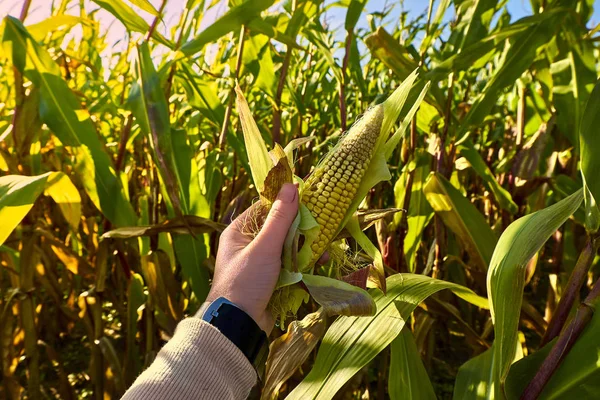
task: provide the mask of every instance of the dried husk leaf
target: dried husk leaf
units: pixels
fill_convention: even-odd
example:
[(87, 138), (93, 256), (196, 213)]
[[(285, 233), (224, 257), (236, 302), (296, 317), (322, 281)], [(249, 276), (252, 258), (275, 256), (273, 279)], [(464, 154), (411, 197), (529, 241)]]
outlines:
[(292, 183), (292, 177), (293, 177), (287, 157), (282, 147), (276, 143), (274, 149), (269, 154), (274, 166), (269, 171), (265, 179), (263, 189), (260, 193), (261, 202), (268, 210), (271, 207), (283, 185), (286, 183)]
[(192, 215), (184, 215), (164, 222), (160, 224), (144, 226), (139, 226), (118, 228), (104, 233), (101, 238), (124, 239), (155, 235), (161, 233), (190, 234), (190, 232), (197, 234), (216, 232), (221, 232), (228, 226), (209, 219)]
[[(366, 230), (379, 220), (384, 219), (397, 213), (404, 210), (400, 208), (389, 208), (385, 209), (380, 209), (358, 210), (356, 214), (360, 225), (361, 230)], [(337, 240), (352, 237), (349, 231), (344, 227), (334, 240)]]
[(281, 385), (302, 365), (324, 334), (326, 326), (325, 321), (325, 311), (321, 308), (316, 312), (309, 314), (300, 321), (294, 321), (290, 324), (286, 333), (271, 343), (269, 355), (267, 362), (266, 377), (261, 399), (276, 399)]

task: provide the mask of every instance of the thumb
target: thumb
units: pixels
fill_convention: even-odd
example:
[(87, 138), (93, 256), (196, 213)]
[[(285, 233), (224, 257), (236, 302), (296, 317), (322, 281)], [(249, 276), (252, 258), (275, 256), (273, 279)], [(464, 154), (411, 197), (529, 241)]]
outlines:
[(284, 244), (287, 233), (297, 214), (298, 208), (298, 190), (292, 183), (287, 183), (282, 186), (277, 198), (273, 204), (269, 213), (261, 230), (255, 239), (258, 246), (266, 246), (271, 251), (276, 251), (281, 252)]

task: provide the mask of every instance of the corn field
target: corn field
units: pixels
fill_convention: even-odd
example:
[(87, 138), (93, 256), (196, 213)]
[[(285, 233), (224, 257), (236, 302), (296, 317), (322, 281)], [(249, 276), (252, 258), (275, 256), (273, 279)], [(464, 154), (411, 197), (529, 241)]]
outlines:
[[(600, 4), (591, 0), (530, 0), (528, 16), (511, 16), (506, 0), (428, 0), (419, 14), (405, 12), (402, 1), (245, 0), (50, 0), (51, 18), (30, 24), (27, 16), (38, 0), (16, 0), (21, 14), (2, 18), (0, 31), (0, 399), (118, 399), (153, 359), (183, 318), (194, 315), (210, 290), (220, 232), (242, 211), (258, 201), (269, 208), (283, 182), (298, 182), (302, 204), (283, 251), (282, 270), (271, 305), (278, 322), (272, 333), (266, 379), (250, 395), (257, 399), (600, 399), (600, 277), (600, 206), (600, 81)], [(127, 32), (113, 52), (109, 32), (100, 29), (100, 12), (109, 14)], [(178, 11), (172, 29), (163, 30), (166, 5)], [(315, 263), (326, 250), (330, 260), (321, 266)]]

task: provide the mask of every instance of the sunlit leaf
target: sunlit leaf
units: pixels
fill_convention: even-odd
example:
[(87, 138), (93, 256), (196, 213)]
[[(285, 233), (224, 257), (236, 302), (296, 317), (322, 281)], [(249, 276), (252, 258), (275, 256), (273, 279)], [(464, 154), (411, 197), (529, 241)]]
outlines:
[(457, 236), (470, 255), (470, 259), (476, 262), (482, 270), (487, 270), (490, 261), (496, 244), (497, 238), (481, 214), (470, 201), (463, 196), (451, 183), (438, 173), (432, 173), (423, 189), (426, 198), (436, 213), (443, 221)]
[(437, 399), (428, 375), (422, 361), (413, 335), (409, 329), (403, 329), (399, 335), (392, 341), (391, 345), (390, 366), (388, 384), (388, 390), (391, 400), (411, 399), (420, 400)]
[[(409, 208), (407, 212), (407, 220), (408, 230), (404, 241), (406, 261), (410, 272), (415, 272), (415, 263), (417, 251), (420, 244), (422, 235), (425, 228), (433, 216), (433, 210), (426, 198), (422, 188), (429, 173), (429, 165), (422, 165), (415, 168), (411, 192), (411, 196)], [(424, 161), (429, 159), (427, 156)]]
[(425, 299), (434, 293), (444, 289), (449, 289), (459, 296), (480, 306), (487, 307), (487, 300), (475, 295), (470, 289), (448, 282), (436, 280), (426, 276), (409, 274), (396, 274), (387, 279), (387, 295), (376, 289), (370, 291), (376, 303), (377, 313), (371, 317), (339, 317), (328, 330), (321, 344), (312, 370), (286, 399), (331, 399), (335, 394), (348, 380), (394, 340), (399, 334), (413, 310)]
[(247, 0), (239, 4), (231, 7), (226, 13), (205, 29), (193, 39), (182, 46), (181, 51), (186, 55), (192, 55), (202, 50), (205, 45), (233, 31), (239, 30), (242, 25), (246, 25), (254, 19), (260, 16), (260, 13), (270, 7), (275, 2), (272, 0)]
[(15, 175), (8, 175), (0, 178), (0, 219), (3, 223), (0, 227), (0, 244), (2, 244), (30, 210), (40, 194), (44, 191), (46, 195), (51, 196), (58, 205), (71, 227), (76, 231), (81, 217), (81, 199), (77, 190), (68, 177), (61, 172), (50, 172), (45, 174), (31, 177)]
[(61, 15), (55, 15), (43, 21), (27, 26), (27, 30), (36, 41), (41, 41), (50, 33), (58, 30), (67, 31), (79, 23), (91, 26), (94, 24), (91, 20), (70, 15), (63, 14)]
[(598, 139), (597, 131), (600, 124), (600, 82), (597, 82), (586, 106), (581, 123), (581, 127), (579, 135), (581, 150), (581, 169), (584, 185), (589, 191), (585, 190), (586, 228), (594, 232), (600, 228), (600, 212), (596, 198), (600, 200), (600, 184), (595, 174), (596, 174), (600, 167), (600, 142)]
[(487, 280), (488, 294), (490, 301), (492, 318), (494, 322), (495, 336), (492, 371), (497, 399), (502, 399), (502, 389), (511, 364), (514, 360), (521, 306), (522, 302), (527, 262), (541, 247), (554, 232), (576, 211), (583, 199), (583, 194), (580, 190), (570, 196), (551, 206), (520, 218), (514, 222), (503, 232), (494, 251), (488, 272)]
[(535, 58), (537, 53), (537, 49), (547, 44), (553, 37), (564, 15), (556, 14), (551, 18), (545, 19), (514, 36), (511, 40), (510, 46), (502, 55), (500, 66), (496, 69), (480, 95), (476, 99), (461, 125), (460, 133), (464, 133), (468, 130), (470, 126), (481, 123), (489, 113), (491, 109), (497, 101), (499, 92), (506, 87), (513, 84), (526, 69), (531, 65)]
[[(116, 18), (123, 23), (124, 26), (130, 31), (146, 34), (150, 28), (149, 24), (144, 19), (144, 18), (137, 13), (122, 0), (92, 0), (97, 4), (112, 14)], [(174, 47), (162, 34), (160, 34), (156, 29), (151, 36), (160, 43), (168, 47)], [(147, 3), (145, 0), (133, 0), (142, 3)]]
[(273, 165), (266, 146), (242, 92), (238, 85), (235, 90), (237, 95), (236, 102), (244, 136), (244, 140), (254, 183), (257, 190), (260, 194), (264, 189), (264, 183), (267, 176)]
[(39, 88), (41, 97), (40, 114), (42, 120), (60, 140), (66, 146), (70, 146), (75, 156), (75, 170), (80, 177), (87, 194), (102, 213), (117, 226), (134, 225), (136, 219), (134, 211), (126, 197), (121, 183), (115, 174), (110, 157), (104, 150), (88, 112), (82, 106), (61, 76), (60, 69), (47, 52), (38, 45), (17, 19), (9, 16), (5, 18), (3, 41), (6, 51), (15, 67), (19, 70)]
[(2, 222), (0, 229), (0, 245), (4, 242), (25, 216), (29, 212), (38, 196), (42, 193), (46, 184), (49, 174), (45, 174), (39, 176), (31, 177), (11, 175), (0, 177), (0, 219)]
[(73, 230), (73, 231), (77, 231), (81, 216), (81, 198), (79, 192), (68, 177), (64, 174), (60, 172), (56, 172), (49, 175), (44, 194), (51, 197), (59, 206), (65, 218)]
[(517, 207), (512, 198), (509, 192), (500, 185), (489, 168), (485, 163), (479, 152), (471, 146), (462, 146), (460, 149), (460, 155), (466, 158), (472, 167), (482, 179), (487, 187), (494, 195), (500, 207), (508, 211), (513, 214), (517, 212)]

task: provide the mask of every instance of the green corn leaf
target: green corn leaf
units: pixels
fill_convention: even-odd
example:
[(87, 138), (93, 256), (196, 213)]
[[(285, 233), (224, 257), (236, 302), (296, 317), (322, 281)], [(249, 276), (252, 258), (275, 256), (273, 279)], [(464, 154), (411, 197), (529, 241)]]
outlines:
[(66, 174), (60, 172), (54, 172), (49, 175), (45, 187), (44, 194), (51, 197), (59, 206), (62, 213), (73, 231), (76, 232), (81, 218), (81, 198), (78, 190), (73, 184)]
[(214, 124), (217, 129), (221, 130), (221, 125), (225, 115), (225, 108), (220, 100), (218, 96), (218, 86), (215, 82), (202, 79), (195, 73), (187, 62), (181, 60), (177, 65), (181, 75), (176, 75), (178, 83), (182, 85), (187, 94), (187, 100), (192, 106), (198, 108), (202, 114), (206, 116), (209, 123)]
[(43, 191), (50, 173), (38, 176), (30, 177), (15, 175), (11, 175), (0, 177), (0, 218), (2, 222), (0, 229), (0, 246), (17, 226), (33, 206), (34, 202)]
[[(414, 171), (413, 181), (411, 189), (411, 195), (409, 207), (407, 213), (407, 225), (408, 227), (406, 236), (404, 240), (405, 256), (408, 267), (410, 272), (415, 272), (416, 266), (415, 264), (417, 251), (424, 231), (434, 214), (432, 209), (423, 192), (423, 187), (430, 170), (428, 163), (427, 164), (418, 166)], [(430, 157), (426, 157), (422, 154), (420, 164), (424, 161), (429, 161)]]
[[(437, 30), (446, 11), (450, 4), (450, 0), (441, 0), (438, 5), (436, 13), (433, 19), (428, 26), (428, 30), (420, 45), (420, 54), (425, 54), (431, 46), (433, 41), (438, 37), (441, 32)], [(433, 2), (433, 0), (431, 0), (430, 7)]]
[(138, 59), (136, 64), (138, 76), (138, 83), (132, 86), (129, 102), (133, 113), (143, 132), (147, 135), (153, 151), (153, 159), (156, 165), (169, 200), (177, 215), (187, 214), (189, 206), (180, 201), (179, 192), (180, 188), (174, 164), (175, 160), (171, 138), (171, 131), (168, 106), (165, 96), (160, 84), (160, 79), (154, 67), (147, 42), (138, 45)]
[[(398, 43), (383, 27), (378, 27), (376, 32), (370, 35), (365, 39), (365, 43), (369, 48), (373, 56), (381, 60), (387, 67), (391, 69), (398, 78), (403, 80), (408, 78), (418, 67), (418, 62), (413, 59), (406, 48)], [(436, 84), (427, 91), (426, 101), (434, 106), (442, 113), (443, 111), (444, 95)], [(415, 88), (421, 88), (429, 79), (429, 74), (424, 74), (421, 78), (415, 82)], [(412, 97), (409, 97), (408, 105), (414, 103)], [(417, 91), (415, 90), (415, 96)]]
[[(122, 0), (92, 0), (97, 4), (110, 13), (121, 22), (125, 26), (127, 30), (144, 34), (148, 32), (150, 28), (149, 24), (135, 11)], [(152, 37), (158, 42), (172, 49), (174, 47), (172, 43), (156, 30), (154, 30)], [(147, 1), (137, 0), (139, 2), (145, 2)]]
[(86, 192), (96, 207), (116, 226), (130, 226), (135, 224), (136, 218), (134, 211), (126, 196), (121, 182), (115, 174), (110, 158), (99, 139), (88, 112), (82, 108), (80, 103), (61, 76), (59, 67), (45, 50), (40, 47), (17, 19), (9, 16), (5, 18), (3, 42), (7, 54), (16, 68), (40, 89), (40, 118), (65, 146), (69, 146), (75, 157), (74, 169), (79, 176)]
[(81, 215), (81, 199), (78, 191), (68, 177), (63, 172), (49, 172), (42, 175), (32, 177), (16, 175), (8, 175), (0, 178), (0, 219), (2, 223), (0, 227), (0, 246), (31, 209), (39, 196), (42, 192), (51, 197), (59, 206), (63, 214), (73, 230), (77, 230)]
[(346, 31), (351, 32), (353, 31), (365, 6), (367, 2), (366, 0), (351, 0), (348, 6), (345, 21), (345, 25), (344, 27)]
[[(138, 45), (138, 84), (133, 86), (129, 101), (134, 115), (142, 130), (149, 138), (152, 145), (153, 155), (166, 194), (165, 198), (170, 219), (182, 215), (192, 215), (203, 218), (210, 218), (210, 207), (199, 186), (198, 167), (184, 130), (171, 130), (168, 105), (159, 75), (154, 67), (147, 42)], [(195, 237), (188, 235), (176, 235), (173, 240), (177, 259), (181, 265), (183, 274), (191, 281), (192, 288), (198, 299), (203, 299), (208, 292), (208, 273), (202, 265), (208, 254), (208, 239), (206, 235)]]
[(302, 48), (296, 41), (294, 37), (289, 36), (289, 35), (280, 31), (274, 26), (266, 20), (259, 18), (255, 18), (249, 22), (248, 26), (251, 31), (261, 33), (266, 36), (286, 45), (290, 48), (295, 48), (299, 49)]
[[(497, 0), (476, 0), (469, 2), (462, 2), (459, 6), (457, 13), (463, 15), (455, 29), (463, 35), (459, 51), (462, 52), (471, 45), (475, 43), (488, 34), (490, 24), (494, 15), (495, 10), (498, 5)], [(469, 7), (463, 12), (462, 8)]]
[(400, 400), (404, 399), (419, 400), (430, 400), (437, 399), (429, 377), (421, 359), (414, 337), (409, 329), (403, 329), (399, 335), (392, 341), (391, 346), (390, 366), (388, 384), (388, 390), (391, 400)]
[(356, 83), (361, 94), (364, 97), (368, 96), (368, 92), (367, 85), (362, 68), (361, 61), (361, 55), (359, 51), (357, 38), (354, 35), (352, 38), (350, 51), (349, 62), (349, 66), (352, 77), (351, 79)]
[(490, 301), (492, 318), (494, 323), (495, 339), (492, 371), (497, 399), (503, 399), (503, 386), (511, 364), (515, 357), (515, 346), (518, 341), (518, 327), (524, 287), (527, 263), (532, 256), (537, 253), (547, 240), (579, 207), (583, 199), (583, 192), (580, 190), (570, 196), (551, 206), (518, 219), (507, 228), (500, 238), (493, 254), (487, 277), (488, 294)]
[[(451, 55), (433, 69), (424, 74), (424, 79), (430, 80), (435, 82), (447, 78), (448, 74), (452, 72), (457, 72), (469, 69), (475, 64), (485, 60), (493, 50), (504, 44), (505, 39), (511, 39), (521, 34), (529, 29), (538, 25), (549, 19), (553, 18), (565, 10), (557, 10), (553, 9), (540, 14), (526, 17), (519, 20), (508, 26), (481, 39), (475, 35), (471, 38), (479, 40), (461, 49), (461, 51)], [(467, 2), (463, 2), (464, 6), (469, 4)]]
[(565, 14), (555, 14), (553, 18), (546, 19), (530, 27), (512, 38), (510, 47), (503, 53), (500, 65), (486, 85), (481, 94), (474, 102), (472, 107), (465, 117), (457, 136), (466, 133), (471, 126), (480, 124), (489, 113), (497, 101), (500, 91), (514, 83), (532, 64), (537, 54), (537, 50), (551, 41)]
[(581, 153), (581, 171), (584, 183), (585, 191), (585, 202), (586, 228), (593, 232), (597, 231), (600, 227), (600, 212), (596, 198), (600, 200), (600, 183), (597, 178), (597, 174), (600, 169), (600, 141), (598, 138), (598, 128), (600, 125), (600, 81), (598, 81), (595, 86), (586, 106), (581, 124), (579, 133)]
[(288, 396), (286, 400), (305, 399), (331, 399), (340, 388), (357, 372), (369, 362), (398, 336), (412, 312), (424, 299), (443, 289), (449, 289), (462, 298), (481, 307), (487, 307), (487, 300), (478, 296), (469, 289), (453, 283), (437, 280), (423, 275), (405, 274), (396, 274), (387, 279), (387, 295), (376, 289), (369, 290), (376, 304), (377, 312), (373, 317), (339, 317), (328, 330), (319, 348), (313, 368), (305, 378)]
[[(491, 374), (494, 357), (494, 351), (493, 353), (494, 343), (493, 346), (477, 356), (470, 359), (460, 367), (457, 375), (453, 395), (453, 399), (468, 400), (492, 400), (496, 399), (495, 394), (496, 383), (492, 374)], [(523, 354), (521, 344), (517, 342), (515, 352), (514, 363), (522, 358)]]
[(471, 166), (482, 179), (487, 188), (493, 193), (496, 200), (502, 209), (506, 210), (513, 214), (517, 213), (517, 206), (514, 202), (510, 193), (499, 184), (492, 172), (486, 164), (478, 151), (471, 145), (465, 145), (459, 147), (459, 154), (468, 160)]
[(495, 383), (490, 372), (492, 367), (494, 352), (493, 354), (493, 347), (470, 359), (464, 364), (460, 368), (457, 375), (454, 389), (453, 398), (463, 400), (494, 400), (494, 387)]
[(399, 79), (406, 79), (418, 66), (418, 61), (413, 60), (405, 47), (398, 43), (398, 40), (394, 39), (383, 27), (378, 27), (376, 32), (366, 38), (365, 42), (374, 56), (382, 61), (386, 66), (392, 70)]
[(336, 61), (331, 50), (331, 46), (329, 43), (328, 37), (323, 31), (317, 30), (305, 30), (303, 33), (306, 38), (314, 45), (316, 46), (326, 62), (331, 72), (339, 85), (343, 83), (342, 71), (340, 66)]
[(215, 41), (221, 37), (233, 31), (238, 31), (242, 25), (248, 25), (251, 21), (260, 16), (261, 12), (273, 5), (274, 0), (247, 0), (239, 4), (232, 7), (222, 16), (204, 30), (193, 39), (182, 46), (181, 52), (187, 56), (200, 52), (204, 46), (209, 43)]
[(138, 345), (135, 338), (138, 331), (137, 327), (137, 323), (141, 316), (139, 308), (143, 305), (146, 300), (144, 293), (144, 282), (140, 274), (132, 274), (127, 291), (127, 331), (125, 360), (123, 364), (123, 370), (125, 377), (125, 383), (127, 386), (131, 385), (140, 372), (141, 368)]
[(67, 33), (71, 28), (80, 23), (89, 27), (94, 26), (95, 23), (90, 19), (78, 17), (70, 15), (63, 14), (61, 15), (55, 15), (43, 21), (27, 26), (27, 30), (34, 39), (39, 42), (43, 40), (48, 34), (59, 30)]
[[(598, 362), (598, 335), (600, 335), (600, 314), (596, 311), (588, 325), (565, 356), (539, 396), (539, 400), (568, 399), (588, 399), (595, 398), (600, 388), (600, 366)], [(509, 400), (518, 400), (527, 385), (535, 375), (544, 360), (549, 353), (555, 341), (552, 341), (539, 350), (515, 363), (511, 368), (506, 383), (506, 395)]]
[(470, 256), (470, 260), (474, 261), (483, 271), (487, 270), (491, 258), (498, 239), (477, 208), (466, 198), (446, 179), (440, 173), (431, 173), (423, 189), (425, 196), (437, 215), (439, 215), (447, 227), (458, 237)]
[(132, 4), (138, 7), (154, 16), (160, 16), (158, 12), (155, 7), (151, 4), (149, 0), (129, 0)]

